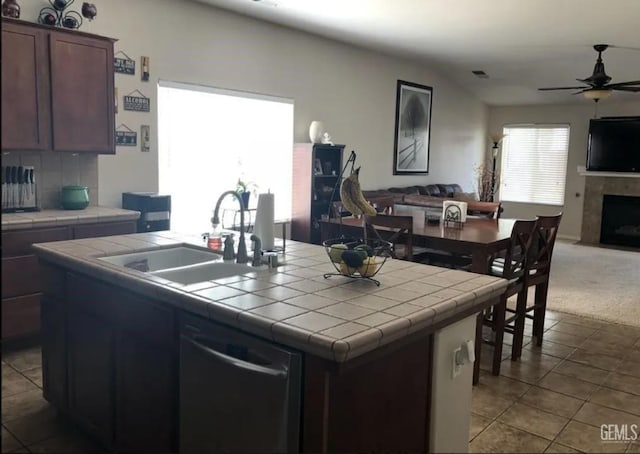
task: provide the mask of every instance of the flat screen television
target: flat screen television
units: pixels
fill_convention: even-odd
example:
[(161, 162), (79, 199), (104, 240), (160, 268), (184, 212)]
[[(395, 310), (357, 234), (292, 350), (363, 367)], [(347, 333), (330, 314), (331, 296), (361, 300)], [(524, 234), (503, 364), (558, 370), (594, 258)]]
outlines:
[(586, 169), (590, 171), (635, 172), (640, 172), (640, 116), (636, 117), (608, 117), (590, 120), (588, 147)]

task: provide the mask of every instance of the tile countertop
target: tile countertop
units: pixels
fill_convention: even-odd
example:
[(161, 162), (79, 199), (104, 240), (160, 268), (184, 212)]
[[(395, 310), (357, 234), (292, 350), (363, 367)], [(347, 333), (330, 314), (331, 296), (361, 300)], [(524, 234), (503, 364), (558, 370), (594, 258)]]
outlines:
[(398, 260), (389, 259), (375, 277), (381, 281), (380, 287), (369, 281), (336, 276), (324, 279), (323, 274), (335, 270), (322, 246), (290, 241), (287, 245), (286, 257), (281, 257), (279, 268), (272, 270), (258, 268), (244, 275), (187, 285), (182, 285), (142, 272), (126, 268), (103, 261), (98, 257), (190, 244), (202, 246), (202, 238), (166, 231), (36, 244), (34, 250), (41, 258), (172, 305), (176, 307), (245, 331), (336, 362), (343, 362), (453, 317), (459, 312), (487, 301), (503, 292), (508, 282), (500, 278)]
[(111, 222), (118, 221), (137, 220), (140, 216), (141, 212), (116, 208), (91, 206), (81, 210), (74, 210), (50, 209), (33, 212), (12, 213), (2, 214), (1, 226), (1, 230), (10, 230), (69, 225), (84, 223)]

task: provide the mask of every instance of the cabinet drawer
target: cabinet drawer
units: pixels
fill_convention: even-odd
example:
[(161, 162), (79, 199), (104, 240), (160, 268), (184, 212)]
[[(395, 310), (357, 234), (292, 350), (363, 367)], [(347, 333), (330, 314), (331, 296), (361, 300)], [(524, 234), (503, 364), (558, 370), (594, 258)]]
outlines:
[(41, 293), (12, 298), (2, 299), (2, 321), (1, 325), (2, 329), (2, 339), (33, 334), (39, 331), (40, 327), (40, 307)]
[(22, 230), (2, 232), (2, 257), (7, 257), (27, 255), (31, 254), (31, 244), (37, 243), (57, 241), (61, 241), (70, 239), (69, 230), (65, 225), (64, 227), (58, 227)]
[(105, 236), (129, 234), (136, 232), (136, 225), (135, 221), (127, 221), (125, 222), (118, 222), (99, 224), (77, 225), (73, 227), (73, 235), (74, 239), (88, 238)]
[(32, 255), (26, 255), (26, 256), (3, 258), (1, 275), (2, 277), (2, 290), (1, 292), (2, 298), (6, 298), (41, 292), (42, 290), (41, 277), (39, 264), (36, 256)]

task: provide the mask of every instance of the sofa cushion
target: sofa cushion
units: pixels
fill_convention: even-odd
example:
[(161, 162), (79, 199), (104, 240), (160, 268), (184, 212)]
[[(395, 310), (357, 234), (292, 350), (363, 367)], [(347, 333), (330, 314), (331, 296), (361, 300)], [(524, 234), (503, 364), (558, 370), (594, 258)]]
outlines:
[(442, 196), (441, 192), (438, 186), (439, 185), (431, 184), (433, 185), (428, 185), (420, 187), (420, 193), (421, 195), (434, 196), (439, 197), (437, 196)]

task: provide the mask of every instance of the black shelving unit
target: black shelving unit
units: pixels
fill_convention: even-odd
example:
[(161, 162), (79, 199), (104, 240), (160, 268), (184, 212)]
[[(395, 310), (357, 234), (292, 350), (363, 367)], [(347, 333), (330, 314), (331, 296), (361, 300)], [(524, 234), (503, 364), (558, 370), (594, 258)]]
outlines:
[(337, 145), (300, 143), (294, 145), (293, 161), (292, 204), (292, 215), (291, 236), (293, 240), (317, 244), (320, 244), (320, 227), (318, 223), (322, 215), (330, 213), (330, 200), (339, 201), (339, 184), (334, 195), (334, 188), (338, 182), (343, 163), (343, 155), (344, 145)]

